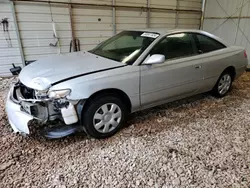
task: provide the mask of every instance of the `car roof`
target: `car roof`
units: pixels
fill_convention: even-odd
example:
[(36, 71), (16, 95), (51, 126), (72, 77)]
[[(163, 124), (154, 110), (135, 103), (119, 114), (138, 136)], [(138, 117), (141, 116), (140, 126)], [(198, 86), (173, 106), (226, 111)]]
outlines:
[(162, 34), (162, 35), (170, 33), (183, 32), (189, 32), (202, 33), (205, 31), (194, 29), (173, 29), (157, 28), (145, 28), (143, 29), (127, 29), (130, 31), (135, 31), (150, 32)]

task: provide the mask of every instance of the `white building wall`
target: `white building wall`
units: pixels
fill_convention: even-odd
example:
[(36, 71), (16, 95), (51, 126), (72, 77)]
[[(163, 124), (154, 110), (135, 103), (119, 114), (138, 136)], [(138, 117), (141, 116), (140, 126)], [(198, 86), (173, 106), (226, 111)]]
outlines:
[[(248, 54), (250, 55), (250, 4), (249, 0), (206, 0), (203, 29), (216, 35), (220, 37), (232, 45), (237, 45), (242, 46), (246, 48)], [(237, 27), (239, 22), (239, 28)]]

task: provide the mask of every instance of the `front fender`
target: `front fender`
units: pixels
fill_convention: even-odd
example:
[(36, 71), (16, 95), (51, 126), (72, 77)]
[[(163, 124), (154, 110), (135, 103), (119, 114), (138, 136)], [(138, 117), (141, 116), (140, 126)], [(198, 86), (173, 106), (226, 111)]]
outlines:
[(130, 100), (132, 105), (132, 111), (134, 111), (140, 107), (139, 92), (139, 86), (140, 88), (139, 79), (139, 66), (126, 66), (118, 69), (109, 70), (102, 72), (95, 73), (66, 81), (55, 85), (50, 88), (50, 90), (58, 90), (67, 88), (71, 88), (71, 93), (67, 98), (71, 100), (77, 100), (88, 99), (90, 96), (99, 91), (109, 89), (118, 89), (126, 93)]

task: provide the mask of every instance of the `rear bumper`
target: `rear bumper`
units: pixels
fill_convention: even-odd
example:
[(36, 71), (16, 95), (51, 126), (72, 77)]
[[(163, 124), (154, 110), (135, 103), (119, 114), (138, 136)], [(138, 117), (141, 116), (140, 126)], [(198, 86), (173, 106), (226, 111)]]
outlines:
[(27, 134), (31, 133), (29, 131), (28, 125), (29, 121), (33, 120), (34, 118), (34, 117), (21, 110), (21, 105), (16, 101), (14, 101), (12, 97), (13, 95), (14, 86), (12, 86), (8, 94), (5, 107), (6, 107), (6, 111), (8, 118), (10, 124), (14, 132), (18, 132)]
[(250, 64), (248, 64), (248, 66), (246, 68), (247, 71), (250, 71)]

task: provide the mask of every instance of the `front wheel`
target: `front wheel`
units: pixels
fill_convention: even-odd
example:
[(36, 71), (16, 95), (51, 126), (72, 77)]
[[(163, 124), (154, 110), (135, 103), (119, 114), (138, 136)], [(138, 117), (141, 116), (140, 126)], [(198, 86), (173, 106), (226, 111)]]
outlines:
[(103, 95), (105, 96), (100, 96), (93, 99), (88, 103), (86, 107), (82, 113), (83, 119), (83, 125), (88, 135), (95, 138), (106, 138), (111, 136), (115, 134), (122, 126), (124, 122), (128, 112), (126, 105), (117, 97), (115, 96)]
[(232, 74), (229, 73), (231, 72), (224, 72), (220, 77), (212, 91), (213, 94), (217, 97), (223, 97), (230, 91), (232, 84), (232, 79), (233, 81)]

